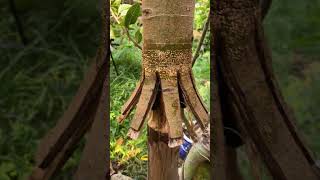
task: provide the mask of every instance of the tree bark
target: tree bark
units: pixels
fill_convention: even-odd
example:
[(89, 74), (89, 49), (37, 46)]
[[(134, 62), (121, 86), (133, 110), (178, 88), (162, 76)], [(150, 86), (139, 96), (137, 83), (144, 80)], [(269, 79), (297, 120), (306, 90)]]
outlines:
[(168, 136), (164, 134), (160, 134), (152, 129), (148, 127), (148, 158), (149, 156), (148, 163), (148, 179), (151, 180), (161, 180), (165, 179), (172, 180), (177, 180), (179, 179), (178, 170), (178, 158), (179, 147), (173, 148), (168, 147)]
[[(228, 104), (235, 104), (236, 110), (240, 115), (236, 117), (236, 121), (245, 131), (256, 147), (262, 159), (265, 163), (273, 178), (279, 180), (315, 180), (320, 179), (313, 168), (314, 160), (299, 136), (293, 123), (294, 118), (284, 101), (272, 71), (271, 56), (264, 35), (261, 20), (261, 9), (258, 1), (248, 0), (221, 0), (213, 2), (213, 17), (212, 21), (217, 23), (213, 29), (213, 33), (218, 41), (214, 41), (216, 48), (212, 51), (218, 56), (215, 60), (217, 64), (216, 70), (221, 72), (221, 79), (212, 79), (227, 84), (223, 90), (228, 94), (230, 103)], [(222, 98), (221, 103), (225, 103)]]
[[(194, 0), (182, 0), (178, 1), (160, 0), (144, 0), (142, 4), (143, 37), (142, 60), (142, 67), (141, 79), (136, 88), (127, 102), (123, 107), (120, 117), (117, 119), (121, 122), (127, 117), (135, 105), (136, 111), (130, 125), (130, 129), (128, 135), (133, 139), (137, 138), (147, 116), (152, 115), (148, 122), (149, 134), (148, 140), (149, 148), (149, 169), (148, 171), (149, 179), (178, 179), (178, 173), (177, 163), (178, 155), (178, 147), (183, 143), (183, 130), (182, 126), (184, 115), (184, 108), (187, 106), (193, 114), (201, 127), (204, 128), (209, 120), (208, 112), (196, 88), (192, 72), (192, 52), (193, 20), (195, 3)], [(157, 139), (161, 134), (164, 138)]]

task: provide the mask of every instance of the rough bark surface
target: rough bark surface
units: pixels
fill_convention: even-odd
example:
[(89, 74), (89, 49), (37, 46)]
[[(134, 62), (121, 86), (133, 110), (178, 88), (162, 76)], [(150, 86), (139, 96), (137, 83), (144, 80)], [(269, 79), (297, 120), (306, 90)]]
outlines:
[[(292, 112), (288, 110), (288, 106), (286, 105), (280, 92), (280, 89), (273, 74), (270, 52), (267, 46), (263, 31), (263, 27), (261, 21), (261, 11), (258, 1), (250, 0), (221, 0), (213, 2), (213, 13), (212, 22), (216, 22), (212, 30), (216, 40), (214, 47), (219, 47), (212, 50), (218, 56), (214, 59), (217, 65), (214, 70), (221, 72), (220, 79), (212, 79), (216, 81), (224, 83), (224, 92), (235, 108), (228, 111), (237, 111), (236, 121), (241, 129), (245, 132), (255, 145), (259, 154), (269, 170), (274, 179), (285, 180), (314, 180), (319, 179), (313, 167), (314, 161), (306, 147), (297, 133), (294, 123), (294, 118)], [(220, 103), (226, 103), (222, 99)]]
[(143, 126), (145, 120), (148, 118), (148, 132), (149, 162), (148, 179), (157, 180), (167, 179), (172, 180), (178, 179), (178, 146), (182, 145), (183, 130), (182, 125), (185, 120), (184, 112), (183, 108), (188, 107), (202, 128), (205, 127), (209, 120), (208, 110), (206, 109), (196, 88), (192, 72), (192, 54), (193, 20), (195, 3), (194, 0), (181, 0), (177, 1), (161, 0), (142, 0), (142, 7), (143, 37), (142, 60), (142, 68), (141, 79), (133, 93), (122, 109), (122, 113), (118, 119), (121, 123), (127, 117), (132, 109), (136, 106), (136, 111), (131, 123), (128, 135), (133, 139), (137, 138)]
[(223, 127), (223, 116), (221, 104), (222, 100), (222, 95), (223, 90), (221, 84), (222, 84), (221, 79), (221, 72), (217, 63), (218, 63), (220, 57), (218, 53), (220, 48), (218, 43), (219, 31), (216, 31), (214, 28), (218, 27), (219, 19), (215, 18), (215, 14), (218, 13), (214, 11), (214, 3), (210, 3), (210, 16), (213, 20), (210, 20), (211, 38), (211, 48), (210, 59), (211, 63), (210, 72), (210, 78), (213, 83), (210, 88), (210, 92), (212, 93), (210, 102), (211, 104), (211, 111), (210, 122), (210, 129), (211, 133), (210, 142), (210, 148), (212, 152), (210, 158), (211, 166), (212, 170), (211, 179), (215, 180), (216, 179), (222, 180), (226, 180), (226, 151), (224, 134)]
[(168, 147), (167, 142), (168, 144), (168, 136), (164, 134), (158, 134), (160, 133), (155, 131), (149, 127), (148, 132), (148, 167), (148, 180), (162, 180), (166, 179), (171, 180), (177, 180), (179, 179), (178, 170), (178, 158), (179, 147), (173, 148)]
[(204, 127), (209, 120), (208, 112), (197, 91), (193, 77), (192, 70), (192, 40), (193, 18), (195, 2), (192, 0), (177, 1), (145, 0), (142, 2), (143, 40), (143, 47), (142, 51), (143, 65), (141, 79), (133, 93), (122, 109), (122, 113), (118, 119), (120, 123), (127, 117), (135, 105), (136, 111), (130, 125), (129, 136), (134, 139), (137, 138), (142, 127), (153, 106), (159, 106), (163, 117), (159, 118), (151, 118), (148, 122), (149, 127), (159, 132), (168, 134), (169, 138), (168, 146), (173, 147), (181, 146), (182, 140), (183, 106), (187, 105), (196, 118), (200, 125)]

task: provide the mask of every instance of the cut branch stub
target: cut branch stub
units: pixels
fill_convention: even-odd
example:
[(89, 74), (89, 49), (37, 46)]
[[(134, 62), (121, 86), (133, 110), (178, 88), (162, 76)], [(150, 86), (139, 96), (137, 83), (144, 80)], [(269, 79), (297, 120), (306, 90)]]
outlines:
[[(167, 133), (169, 137), (168, 147), (175, 147), (182, 144), (183, 130), (182, 125), (184, 116), (183, 111), (185, 103), (191, 110), (201, 127), (204, 127), (209, 120), (208, 112), (204, 106), (196, 88), (192, 73), (192, 40), (194, 1), (190, 0), (175, 1), (147, 0), (142, 3), (143, 18), (142, 16), (144, 29), (143, 34), (144, 40), (142, 54), (142, 62), (143, 70), (142, 79), (136, 88), (133, 94), (123, 108), (119, 120), (125, 119), (136, 104), (137, 106), (135, 114), (130, 126), (129, 135), (133, 139), (137, 138), (143, 124), (149, 113), (151, 117), (148, 122), (149, 127), (156, 131), (163, 133)], [(157, 112), (161, 116), (155, 118), (152, 110)]]

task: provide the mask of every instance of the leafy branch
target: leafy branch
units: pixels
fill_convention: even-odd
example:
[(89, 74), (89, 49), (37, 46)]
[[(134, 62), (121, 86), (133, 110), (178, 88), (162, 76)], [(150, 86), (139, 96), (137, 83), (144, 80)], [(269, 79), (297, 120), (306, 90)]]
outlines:
[(128, 11), (125, 17), (124, 21), (124, 25), (123, 27), (119, 19), (119, 18), (116, 14), (111, 8), (111, 14), (112, 16), (119, 25), (121, 25), (122, 30), (124, 31), (129, 40), (130, 41), (138, 48), (141, 50), (142, 50), (142, 48), (137, 41), (134, 40), (131, 36), (129, 32), (129, 26), (137, 21), (138, 17), (141, 13), (140, 7), (139, 3), (135, 3), (137, 4), (132, 5)]

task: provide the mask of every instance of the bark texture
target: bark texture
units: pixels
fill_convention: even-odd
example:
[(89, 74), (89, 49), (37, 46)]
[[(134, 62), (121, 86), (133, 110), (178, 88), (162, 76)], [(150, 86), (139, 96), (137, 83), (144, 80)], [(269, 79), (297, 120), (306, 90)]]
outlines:
[(148, 166), (148, 180), (162, 180), (166, 179), (171, 180), (177, 180), (179, 179), (178, 170), (178, 162), (179, 156), (178, 158), (179, 147), (172, 148), (168, 147), (168, 136), (165, 134), (160, 134), (160, 133), (153, 130), (154, 129), (149, 128), (148, 131)]
[(118, 120), (121, 122), (127, 117), (132, 109), (136, 106), (136, 111), (131, 123), (128, 135), (133, 139), (137, 138), (143, 126), (145, 120), (148, 119), (148, 137), (149, 159), (148, 179), (157, 180), (178, 180), (178, 150), (183, 141), (183, 132), (182, 123), (185, 121), (184, 108), (188, 107), (195, 117), (201, 127), (204, 128), (209, 120), (208, 112), (196, 88), (192, 72), (192, 54), (193, 20), (195, 3), (194, 0), (181, 0), (177, 1), (161, 0), (142, 0), (142, 6), (143, 37), (142, 60), (142, 71), (140, 81), (129, 99), (122, 108), (122, 112)]
[[(293, 114), (285, 103), (272, 70), (271, 54), (264, 35), (261, 20), (261, 9), (258, 1), (252, 0), (220, 0), (218, 1), (213, 1), (213, 14), (211, 22), (215, 22), (212, 28), (214, 39), (213, 49), (215, 65), (214, 70), (220, 75), (212, 80), (218, 82), (220, 102), (222, 109), (220, 113), (222, 117), (226, 117), (225, 112), (233, 113), (236, 121), (233, 124), (252, 141), (273, 178), (279, 180), (315, 180), (320, 179), (313, 168), (314, 160), (296, 131)], [(227, 124), (227, 119), (223, 118), (223, 123)], [(226, 168), (221, 165), (216, 167), (222, 169)], [(215, 179), (222, 179), (214, 174)], [(231, 105), (224, 106), (224, 102)], [(222, 139), (214, 139), (220, 142)]]
[(127, 117), (132, 109), (136, 106), (136, 112), (131, 122), (130, 129), (128, 134), (133, 139), (137, 138), (145, 120), (152, 109), (159, 106), (158, 110), (162, 113), (160, 118), (151, 118), (148, 123), (149, 127), (159, 132), (168, 134), (169, 138), (168, 146), (173, 147), (181, 146), (183, 133), (182, 124), (184, 116), (182, 108), (187, 105), (198, 121), (201, 127), (205, 127), (209, 119), (208, 112), (197, 91), (193, 77), (192, 70), (192, 39), (193, 19), (195, 2), (192, 0), (172, 1), (154, 0), (144, 0), (142, 4), (143, 37), (142, 64), (143, 68), (141, 75), (141, 79), (136, 88), (127, 102), (123, 107), (121, 115), (118, 119), (121, 122)]

